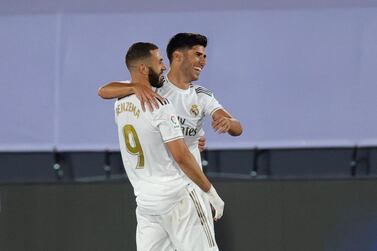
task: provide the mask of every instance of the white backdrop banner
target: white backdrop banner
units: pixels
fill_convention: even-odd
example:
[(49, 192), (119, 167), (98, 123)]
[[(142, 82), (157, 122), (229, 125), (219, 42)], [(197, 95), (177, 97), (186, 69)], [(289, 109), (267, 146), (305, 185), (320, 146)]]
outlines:
[(2, 35), (0, 50), (0, 112), (1, 116), (0, 135), (0, 151), (35, 151), (56, 149), (67, 150), (93, 150), (118, 149), (117, 137), (113, 117), (113, 102), (100, 99), (97, 94), (98, 87), (110, 80), (127, 80), (129, 76), (124, 65), (124, 56), (128, 46), (137, 41), (150, 41), (159, 45), (163, 53), (170, 37), (178, 32), (198, 32), (208, 36), (209, 42), (207, 50), (208, 62), (198, 83), (213, 91), (218, 100), (236, 117), (243, 123), (244, 131), (243, 136), (235, 138), (213, 133), (207, 120), (206, 129), (208, 148), (303, 147), (377, 145), (377, 70), (377, 8), (364, 9), (341, 9), (244, 11), (118, 14), (76, 14), (13, 16), (0, 16), (0, 28)]

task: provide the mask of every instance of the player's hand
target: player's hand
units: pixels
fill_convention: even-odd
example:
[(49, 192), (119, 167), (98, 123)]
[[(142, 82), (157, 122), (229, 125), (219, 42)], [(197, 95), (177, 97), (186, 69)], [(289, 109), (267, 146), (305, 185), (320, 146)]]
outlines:
[(198, 147), (200, 152), (204, 151), (205, 149), (206, 144), (206, 140), (204, 136), (202, 136), (199, 138)]
[(231, 127), (232, 121), (232, 119), (227, 117), (222, 117), (220, 118), (212, 121), (212, 126), (215, 132), (219, 134), (225, 133), (229, 131)]
[(224, 201), (220, 198), (215, 189), (212, 185), (210, 189), (207, 193), (206, 193), (208, 197), (210, 204), (211, 204), (215, 211), (214, 221), (216, 221), (220, 219), (222, 217), (224, 209), (224, 205), (225, 205)]
[(142, 108), (144, 112), (146, 111), (145, 107), (146, 105), (151, 112), (155, 109), (159, 109), (159, 103), (157, 99), (159, 99), (162, 103), (165, 99), (164, 98), (155, 92), (150, 88), (142, 85), (137, 84), (132, 88), (134, 88), (134, 92), (137, 97), (140, 101)]

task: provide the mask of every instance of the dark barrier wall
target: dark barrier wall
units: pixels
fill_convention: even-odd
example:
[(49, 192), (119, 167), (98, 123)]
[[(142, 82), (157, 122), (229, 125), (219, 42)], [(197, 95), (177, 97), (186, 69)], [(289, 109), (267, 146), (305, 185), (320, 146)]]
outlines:
[[(305, 180), (277, 181), (218, 181), (214, 182), (217, 189), (226, 202), (225, 214), (222, 220), (216, 224), (217, 232), (216, 238), (222, 251), (322, 251), (370, 251), (377, 250), (377, 180), (363, 180), (309, 181)], [(100, 251), (135, 250), (135, 229), (136, 223), (134, 214), (135, 204), (130, 184), (126, 182), (113, 183), (17, 185), (0, 185), (1, 202), (0, 215), (0, 251)]]
[[(313, 148), (291, 149), (260, 149), (203, 151), (202, 156), (204, 169), (210, 176), (223, 175), (227, 177), (236, 178), (240, 176), (247, 178), (279, 179), (286, 178), (309, 178), (313, 179), (324, 178), (347, 178), (356, 177), (360, 178), (371, 177), (377, 178), (377, 147), (365, 148)], [(60, 179), (65, 182), (102, 180), (107, 177), (113, 179), (126, 177), (120, 152), (60, 152), (56, 153), (50, 152), (0, 152), (0, 183), (26, 182), (39, 183), (54, 182)], [(55, 163), (59, 163), (61, 172), (57, 171)]]

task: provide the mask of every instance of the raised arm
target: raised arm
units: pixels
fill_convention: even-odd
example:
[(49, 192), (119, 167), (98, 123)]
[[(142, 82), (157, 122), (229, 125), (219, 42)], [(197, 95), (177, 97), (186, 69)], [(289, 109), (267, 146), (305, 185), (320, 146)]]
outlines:
[(230, 113), (223, 109), (217, 109), (212, 115), (212, 126), (215, 131), (220, 134), (228, 132), (227, 133), (232, 136), (237, 136), (241, 135), (243, 130), (241, 125), (239, 121), (233, 117), (232, 117)]
[(98, 95), (104, 99), (109, 99), (120, 98), (134, 94), (135, 94), (140, 101), (143, 111), (145, 111), (145, 105), (148, 106), (149, 110), (152, 111), (154, 106), (156, 109), (159, 107), (159, 103), (156, 99), (163, 101), (165, 99), (151, 89), (142, 85), (132, 83), (124, 82), (111, 82), (106, 84), (98, 89)]
[(211, 204), (215, 210), (215, 215), (214, 219), (217, 220), (221, 218), (223, 214), (224, 207), (224, 203), (217, 193), (215, 189), (201, 170), (197, 162), (194, 157), (189, 150), (182, 138), (166, 143), (166, 144), (174, 159), (180, 167), (185, 174), (206, 193)]

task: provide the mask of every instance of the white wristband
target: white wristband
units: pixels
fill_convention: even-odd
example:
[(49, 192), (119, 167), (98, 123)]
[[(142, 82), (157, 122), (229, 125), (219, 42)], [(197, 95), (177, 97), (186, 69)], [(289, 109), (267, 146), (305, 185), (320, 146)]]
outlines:
[(217, 197), (219, 197), (216, 190), (213, 186), (212, 184), (208, 192), (207, 193), (208, 196), (215, 199)]
[(223, 214), (224, 207), (224, 203), (222, 199), (220, 198), (215, 189), (212, 185), (210, 189), (207, 193), (206, 193), (208, 197), (208, 200), (215, 210), (215, 215), (214, 219), (217, 220), (221, 218)]

